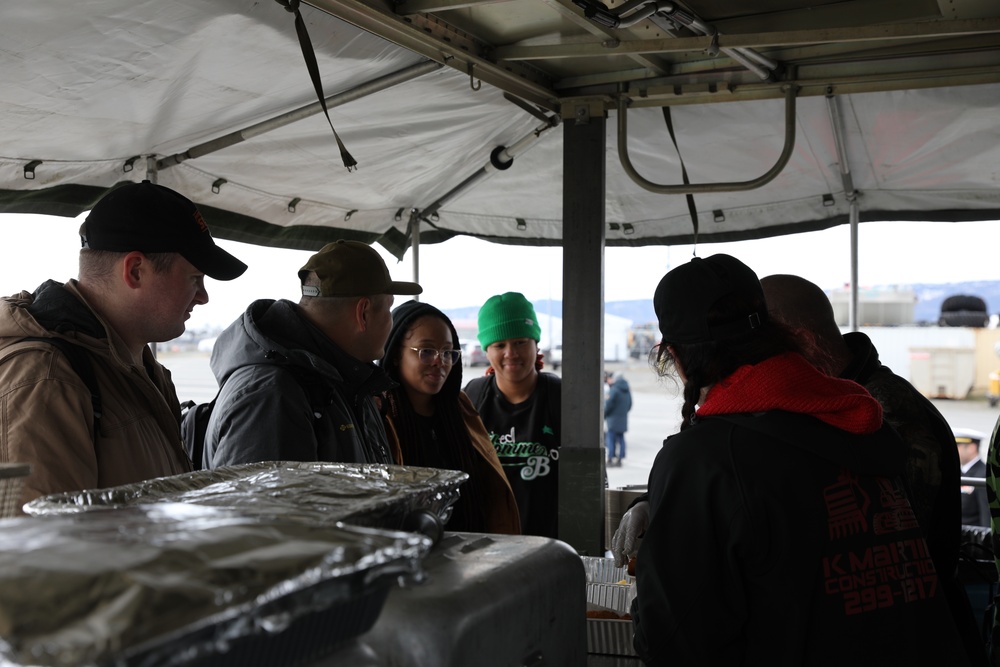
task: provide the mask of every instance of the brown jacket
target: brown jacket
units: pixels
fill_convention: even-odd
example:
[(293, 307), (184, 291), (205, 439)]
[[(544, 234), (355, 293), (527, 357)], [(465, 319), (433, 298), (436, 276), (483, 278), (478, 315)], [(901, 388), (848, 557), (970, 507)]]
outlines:
[[(86, 303), (72, 279), (65, 285), (49, 280), (32, 293), (24, 292), (0, 300), (0, 462), (30, 463), (31, 473), (25, 480), (21, 496), (22, 503), (46, 494), (116, 486), (192, 470), (183, 448), (179, 428), (180, 407), (169, 372), (156, 361), (148, 349), (143, 352), (143, 368), (132, 365), (122, 339)], [(60, 337), (86, 349), (99, 385), (103, 411), (96, 440), (90, 391), (59, 349), (43, 341), (24, 341), (24, 337)]]
[[(488, 526), (488, 532), (500, 534), (521, 534), (518, 509), (513, 493), (501, 466), (494, 447), (478, 413), (464, 392), (458, 392), (459, 405), (474, 448), (479, 455), (490, 465), (491, 473), (488, 479), (480, 480), (480, 484), (490, 500), (486, 518)], [(403, 465), (398, 433), (391, 417), (386, 415), (385, 420), (390, 449), (397, 463)]]

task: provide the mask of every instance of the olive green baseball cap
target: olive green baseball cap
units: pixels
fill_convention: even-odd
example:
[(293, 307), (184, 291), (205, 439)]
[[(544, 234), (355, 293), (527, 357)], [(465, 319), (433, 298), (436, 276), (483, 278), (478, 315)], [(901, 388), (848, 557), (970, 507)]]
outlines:
[(320, 286), (302, 285), (302, 295), (314, 297), (344, 297), (380, 294), (405, 295), (419, 295), (423, 287), (413, 282), (393, 281), (383, 259), (371, 246), (357, 241), (339, 240), (325, 246), (308, 260), (297, 274), (303, 283), (312, 271), (320, 280)]

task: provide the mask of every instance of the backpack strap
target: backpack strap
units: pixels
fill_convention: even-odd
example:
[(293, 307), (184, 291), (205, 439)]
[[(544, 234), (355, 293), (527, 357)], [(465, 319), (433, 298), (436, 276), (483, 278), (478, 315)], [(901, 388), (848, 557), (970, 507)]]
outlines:
[(74, 371), (84, 383), (90, 392), (94, 418), (94, 435), (95, 441), (99, 432), (102, 413), (102, 402), (98, 382), (89, 357), (86, 351), (81, 347), (62, 338), (48, 337), (26, 337), (21, 340), (27, 342), (36, 341), (51, 344), (62, 352), (69, 362)]
[(222, 388), (216, 394), (210, 402), (197, 404), (193, 401), (189, 400), (181, 404), (182, 413), (181, 422), (181, 433), (185, 450), (191, 461), (193, 470), (201, 470), (204, 466), (204, 452), (207, 427)]
[[(184, 448), (192, 464), (194, 470), (204, 469), (204, 454), (208, 425), (225, 384), (223, 384), (208, 403), (197, 403), (192, 400), (187, 400), (180, 404), (181, 410), (181, 420), (180, 427)], [(279, 366), (290, 374), (303, 391), (312, 410), (318, 418), (320, 411), (325, 410), (331, 403), (329, 392), (319, 373), (306, 371), (289, 365)]]

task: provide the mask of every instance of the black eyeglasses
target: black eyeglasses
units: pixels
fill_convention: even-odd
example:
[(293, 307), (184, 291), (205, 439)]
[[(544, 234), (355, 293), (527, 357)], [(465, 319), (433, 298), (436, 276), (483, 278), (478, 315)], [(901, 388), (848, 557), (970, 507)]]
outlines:
[(443, 365), (453, 365), (459, 362), (461, 355), (461, 350), (445, 349), (439, 350), (431, 348), (422, 348), (408, 347), (417, 353), (420, 362), (428, 365), (433, 364), (439, 357)]

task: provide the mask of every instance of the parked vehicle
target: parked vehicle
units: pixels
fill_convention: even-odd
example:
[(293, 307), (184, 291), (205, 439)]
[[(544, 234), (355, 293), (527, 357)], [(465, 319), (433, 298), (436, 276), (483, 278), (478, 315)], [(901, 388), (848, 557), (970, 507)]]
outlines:
[(557, 344), (545, 352), (543, 360), (554, 370), (558, 370), (562, 363), (562, 344)]
[(988, 326), (990, 318), (987, 309), (987, 304), (981, 297), (970, 295), (955, 295), (947, 297), (942, 303), (938, 326), (950, 326), (984, 328)]
[(489, 364), (486, 354), (481, 345), (478, 341), (471, 341), (464, 344), (463, 355), (463, 363), (469, 367), (482, 366), (488, 366)]

